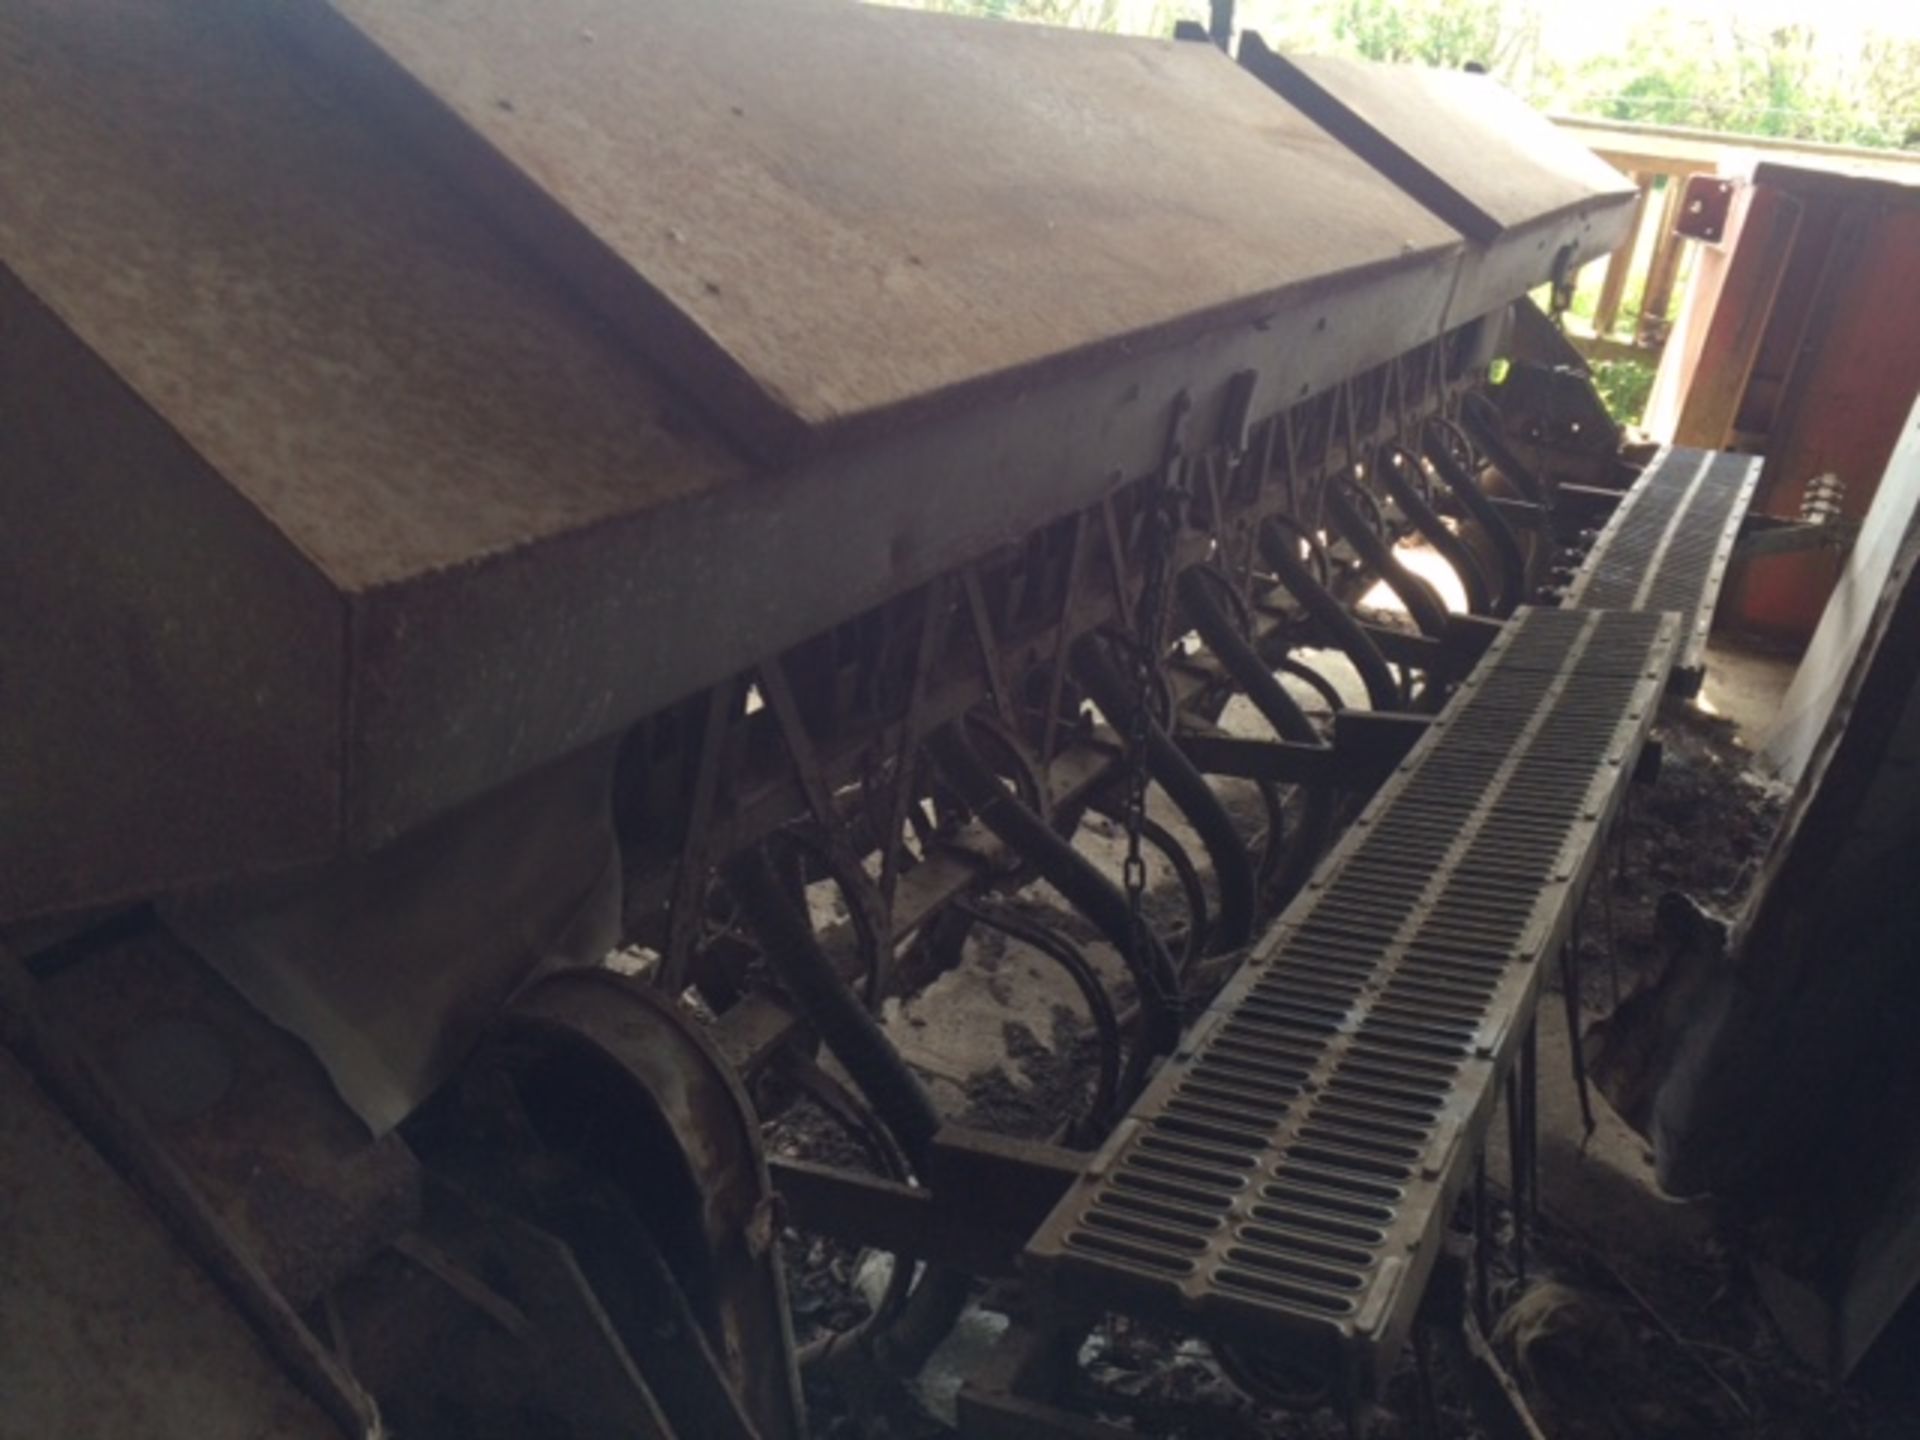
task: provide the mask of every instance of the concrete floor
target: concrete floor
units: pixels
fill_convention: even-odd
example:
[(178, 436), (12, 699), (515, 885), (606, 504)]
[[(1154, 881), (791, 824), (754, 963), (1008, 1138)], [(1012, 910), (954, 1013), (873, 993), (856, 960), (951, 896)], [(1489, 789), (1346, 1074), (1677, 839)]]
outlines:
[(1770, 733), (1798, 664), (1798, 657), (1759, 647), (1733, 636), (1713, 635), (1705, 651), (1706, 679), (1696, 703), (1710, 714), (1722, 716), (1735, 724), (1740, 744), (1750, 752), (1760, 751)]

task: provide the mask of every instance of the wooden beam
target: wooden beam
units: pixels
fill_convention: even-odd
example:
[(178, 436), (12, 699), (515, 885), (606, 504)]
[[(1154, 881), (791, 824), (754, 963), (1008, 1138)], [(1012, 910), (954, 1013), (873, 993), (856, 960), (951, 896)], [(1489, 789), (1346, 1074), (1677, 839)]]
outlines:
[(1567, 339), (1579, 353), (1588, 360), (1628, 360), (1657, 364), (1664, 349), (1664, 343), (1652, 343), (1587, 333), (1568, 329)]
[(1675, 226), (1679, 217), (1685, 185), (1678, 176), (1669, 176), (1666, 181), (1658, 228), (1636, 330), (1636, 337), (1643, 345), (1651, 334), (1664, 339), (1681, 250)]

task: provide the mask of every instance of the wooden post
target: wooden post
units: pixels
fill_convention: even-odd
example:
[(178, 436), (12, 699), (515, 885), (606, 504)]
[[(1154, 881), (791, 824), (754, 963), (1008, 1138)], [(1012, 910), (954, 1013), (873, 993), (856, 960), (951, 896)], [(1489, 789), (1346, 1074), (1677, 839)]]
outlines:
[(1675, 231), (1685, 184), (1680, 176), (1668, 176), (1665, 182), (1665, 192), (1653, 254), (1650, 264), (1636, 332), (1639, 344), (1658, 347), (1663, 338), (1680, 256), (1679, 238)]
[(1593, 327), (1596, 337), (1605, 338), (1612, 334), (1626, 286), (1639, 246), (1640, 237), (1655, 177), (1644, 173), (1633, 173), (1637, 186), (1637, 196), (1626, 242), (1612, 254), (1608, 262), (1595, 312)]
[(1724, 449), (1732, 441), (1739, 411), (1799, 230), (1803, 207), (1796, 198), (1774, 190), (1761, 190), (1752, 193), (1737, 244), (1725, 264), (1726, 270), (1685, 389), (1685, 398), (1673, 431), (1676, 444)]

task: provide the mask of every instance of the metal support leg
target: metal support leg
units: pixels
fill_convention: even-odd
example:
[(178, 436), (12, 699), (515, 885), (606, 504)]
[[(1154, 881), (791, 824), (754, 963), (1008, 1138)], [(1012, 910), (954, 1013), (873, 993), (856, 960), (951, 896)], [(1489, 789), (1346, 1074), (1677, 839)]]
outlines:
[(1614, 825), (1614, 860), (1612, 880), (1607, 892), (1606, 911), (1608, 934), (1610, 988), (1612, 1005), (1617, 1010), (1622, 1000), (1619, 969), (1619, 954), (1615, 924), (1614, 895), (1626, 875), (1627, 855), (1627, 835), (1632, 822), (1633, 788), (1630, 784), (1622, 795), (1620, 814)]
[(1596, 1127), (1584, 1054), (1584, 1042), (1581, 1027), (1581, 986), (1579, 962), (1579, 933), (1577, 923), (1573, 937), (1562, 946), (1562, 982), (1565, 1001), (1571, 1066), (1580, 1106), (1584, 1130), (1583, 1140), (1590, 1139)]
[(1538, 1019), (1530, 1022), (1521, 1053), (1521, 1095), (1523, 1111), (1523, 1134), (1525, 1143), (1527, 1212), (1530, 1220), (1537, 1221), (1540, 1213), (1538, 1110)]
[(1397, 710), (1402, 708), (1400, 689), (1382, 655), (1344, 606), (1320, 584), (1294, 547), (1302, 538), (1313, 544), (1308, 534), (1277, 518), (1270, 518), (1258, 532), (1262, 553), (1284, 587), (1304, 607), (1325, 637), (1351, 659), (1367, 690), (1371, 707), (1377, 710)]
[(1492, 1325), (1490, 1279), (1491, 1217), (1484, 1143), (1475, 1162), (1473, 1206), (1474, 1240), (1473, 1262), (1474, 1272), (1473, 1307), (1481, 1327), (1490, 1331)]
[[(1603, 911), (1605, 925), (1610, 993), (1612, 1008), (1618, 1010), (1621, 1000), (1615, 897), (1613, 885), (1610, 881), (1604, 898)], [(1616, 848), (1623, 848), (1623, 841), (1616, 839)]]
[(1424, 1440), (1441, 1440), (1440, 1421), (1432, 1371), (1430, 1338), (1426, 1324), (1415, 1325), (1413, 1336), (1413, 1353), (1416, 1370), (1416, 1428)]
[(1525, 1131), (1520, 1066), (1508, 1073), (1506, 1084), (1506, 1106), (1508, 1126), (1509, 1166), (1509, 1196), (1513, 1227), (1513, 1263), (1518, 1276), (1523, 1282), (1526, 1277), (1526, 1206), (1525, 1197), (1528, 1163), (1525, 1151)]
[(1521, 1134), (1526, 1142), (1526, 1219), (1531, 1222), (1540, 1220), (1540, 1022), (1537, 1015), (1526, 1027), (1526, 1038), (1521, 1045)]

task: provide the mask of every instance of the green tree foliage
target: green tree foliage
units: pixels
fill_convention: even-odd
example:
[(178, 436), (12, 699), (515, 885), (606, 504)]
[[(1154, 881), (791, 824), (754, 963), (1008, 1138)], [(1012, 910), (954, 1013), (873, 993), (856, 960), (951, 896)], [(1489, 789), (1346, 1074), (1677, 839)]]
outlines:
[(1636, 425), (1641, 422), (1655, 377), (1655, 366), (1645, 360), (1599, 360), (1590, 365), (1592, 382), (1612, 418), (1622, 425)]
[(1735, 18), (1719, 24), (1684, 20), (1663, 11), (1632, 33), (1618, 56), (1590, 63), (1573, 79), (1562, 103), (1584, 112), (1622, 120), (1686, 126), (1810, 141), (1896, 147), (1914, 142), (1920, 102), (1920, 43), (1872, 36), (1853, 60), (1823, 48), (1811, 24), (1756, 29)]
[[(1543, 54), (1537, 0), (1239, 0), (1239, 19), (1285, 49), (1328, 50), (1381, 60), (1456, 68), (1472, 63), (1483, 66), (1544, 108), (1621, 120), (1815, 141), (1920, 149), (1920, 41), (1873, 34), (1851, 55), (1821, 42), (1815, 18), (1785, 26), (1755, 25), (1731, 5), (1716, 19), (1688, 18), (1670, 9), (1635, 18), (1612, 53), (1569, 66)], [(882, 0), (922, 8), (1103, 30), (1166, 35), (1177, 18), (1206, 20), (1208, 0)]]
[(1863, 84), (1860, 98), (1864, 114), (1870, 118), (1870, 132), (1856, 135), (1860, 143), (1920, 149), (1920, 40), (1880, 36), (1871, 37), (1863, 45), (1859, 68)]
[(1328, 28), (1337, 45), (1367, 59), (1457, 68), (1473, 63), (1495, 70), (1513, 47), (1517, 35), (1504, 0), (1331, 0)]
[(1170, 35), (1177, 13), (1184, 13), (1183, 8), (1166, 0), (883, 0), (883, 3), (924, 10), (1030, 22), (1112, 33), (1121, 32)]

